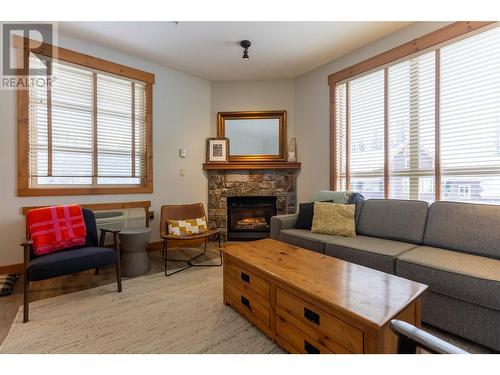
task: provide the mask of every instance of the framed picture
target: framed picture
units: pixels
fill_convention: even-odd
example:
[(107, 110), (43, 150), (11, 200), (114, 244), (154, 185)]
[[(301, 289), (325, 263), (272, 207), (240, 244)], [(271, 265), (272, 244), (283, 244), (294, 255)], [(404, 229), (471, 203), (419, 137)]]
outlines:
[(207, 138), (207, 162), (211, 163), (222, 162), (228, 162), (229, 150), (229, 138)]

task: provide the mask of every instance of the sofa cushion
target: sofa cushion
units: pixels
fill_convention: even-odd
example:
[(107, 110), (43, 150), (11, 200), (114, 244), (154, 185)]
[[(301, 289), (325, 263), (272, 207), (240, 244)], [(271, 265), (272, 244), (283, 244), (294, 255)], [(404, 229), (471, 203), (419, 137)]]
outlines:
[(281, 231), (280, 235), (279, 240), (296, 246), (322, 253), (324, 254), (325, 242), (328, 238), (333, 236), (322, 234), (313, 233), (309, 230), (299, 229), (286, 229)]
[(424, 239), (424, 244), (430, 246), (443, 248), (500, 259), (500, 206), (479, 204), (440, 201), (432, 204), (428, 213), (428, 219)]
[(319, 201), (331, 201), (335, 203), (344, 203), (343, 200), (345, 199), (346, 195), (346, 191), (335, 191), (325, 190), (321, 190), (313, 193), (311, 200), (312, 202)]
[(355, 209), (354, 205), (339, 204), (320, 202), (314, 202), (314, 215), (311, 230), (313, 233), (317, 233), (335, 235), (350, 237), (355, 237), (356, 234), (355, 229)]
[[(333, 203), (344, 204), (355, 204), (355, 220), (357, 226), (360, 214), (362, 206), (365, 200), (364, 196), (361, 193), (349, 191), (338, 191), (320, 190), (313, 193), (311, 200), (312, 202), (321, 201), (332, 201)], [(303, 229), (311, 229), (310, 228), (300, 228)]]
[(420, 246), (399, 256), (396, 262), (396, 274), (403, 277), (429, 285), (431, 291), (446, 295), (483, 306), (500, 310), (500, 260), (493, 259), (434, 247)]
[(357, 228), (357, 233), (364, 235), (400, 241), (415, 243), (422, 243), (427, 215), (428, 206), (427, 202), (412, 200), (384, 199), (369, 199), (363, 203)]
[(115, 250), (103, 247), (85, 247), (76, 249), (62, 251), (42, 256), (37, 257), (31, 260), (28, 265), (28, 269), (30, 281), (36, 281), (59, 276), (78, 272), (86, 270), (105, 266), (116, 263), (117, 257)]
[(394, 270), (395, 260), (397, 256), (415, 247), (416, 245), (409, 243), (389, 240), (373, 237), (359, 235), (353, 238), (337, 236), (330, 236), (326, 240), (325, 253), (330, 256), (379, 270), (385, 272), (393, 274)]
[[(306, 229), (311, 230), (314, 213), (314, 206), (315, 202), (308, 202), (306, 203), (301, 203), (299, 206), (299, 210), (297, 220), (295, 224), (295, 229)], [(326, 202), (333, 203), (333, 199), (328, 201), (323, 201)]]

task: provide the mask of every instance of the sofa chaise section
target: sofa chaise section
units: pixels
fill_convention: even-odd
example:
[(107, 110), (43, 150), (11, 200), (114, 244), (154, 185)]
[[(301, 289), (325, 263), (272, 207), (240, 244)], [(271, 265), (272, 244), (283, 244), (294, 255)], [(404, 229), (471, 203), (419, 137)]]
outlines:
[(422, 310), (422, 321), (500, 351), (500, 207), (480, 204), (467, 204), (451, 202), (435, 202), (430, 206), (424, 240), (424, 244), (399, 256), (396, 263), (396, 275), (429, 285), (429, 289), (423, 297)]

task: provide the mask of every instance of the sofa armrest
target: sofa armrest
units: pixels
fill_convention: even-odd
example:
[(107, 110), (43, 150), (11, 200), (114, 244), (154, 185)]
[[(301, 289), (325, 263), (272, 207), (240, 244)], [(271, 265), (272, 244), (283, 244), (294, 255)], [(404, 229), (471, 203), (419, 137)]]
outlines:
[(278, 240), (281, 230), (294, 228), (299, 214), (288, 214), (286, 215), (280, 215), (271, 217), (271, 228), (270, 230), (272, 239)]

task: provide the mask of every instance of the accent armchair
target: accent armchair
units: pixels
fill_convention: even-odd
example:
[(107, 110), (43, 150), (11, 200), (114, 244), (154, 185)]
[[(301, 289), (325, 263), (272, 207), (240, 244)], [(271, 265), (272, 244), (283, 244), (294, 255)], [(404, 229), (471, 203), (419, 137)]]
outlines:
[[(32, 240), (28, 240), (21, 244), (24, 248), (24, 323), (28, 322), (29, 318), (29, 285), (30, 281), (37, 281), (74, 273), (92, 269), (98, 270), (98, 268), (114, 264), (116, 267), (116, 276), (118, 292), (122, 292), (120, 257), (118, 242), (118, 230), (114, 231), (102, 229), (99, 243), (96, 224), (94, 213), (87, 209), (82, 209), (87, 232), (85, 245), (48, 254), (36, 256), (33, 251)], [(114, 249), (104, 247), (105, 237), (107, 233), (112, 233), (114, 241)]]
[[(175, 205), (165, 205), (161, 207), (160, 233), (163, 243), (163, 255), (165, 276), (170, 276), (176, 273), (191, 267), (195, 267), (222, 266), (222, 255), (219, 250), (220, 259), (220, 263), (216, 264), (198, 264), (191, 262), (194, 260), (206, 254), (208, 239), (213, 236), (217, 236), (219, 249), (220, 251), (221, 243), (221, 230), (212, 230), (199, 234), (187, 236), (179, 236), (173, 235), (168, 232), (168, 227), (167, 220), (183, 220), (202, 217), (206, 217), (205, 210), (202, 203), (195, 203), (197, 204)], [(168, 240), (178, 241), (195, 240), (204, 240), (204, 251), (201, 253), (189, 259), (174, 259), (168, 258)], [(181, 262), (185, 262), (186, 266), (168, 274), (167, 271), (167, 261)]]

